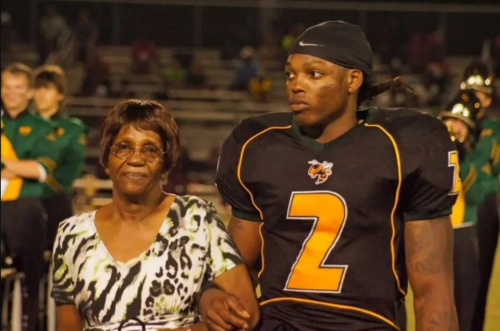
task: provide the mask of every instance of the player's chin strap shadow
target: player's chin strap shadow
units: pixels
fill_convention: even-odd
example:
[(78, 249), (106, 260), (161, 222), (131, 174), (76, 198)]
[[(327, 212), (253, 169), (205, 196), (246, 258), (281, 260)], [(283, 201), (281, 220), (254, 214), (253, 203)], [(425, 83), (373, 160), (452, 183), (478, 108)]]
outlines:
[(122, 331), (125, 324), (129, 322), (130, 321), (134, 321), (138, 323), (141, 327), (141, 329), (142, 331), (146, 331), (146, 325), (140, 319), (136, 318), (130, 318), (121, 322), (118, 328), (118, 331)]

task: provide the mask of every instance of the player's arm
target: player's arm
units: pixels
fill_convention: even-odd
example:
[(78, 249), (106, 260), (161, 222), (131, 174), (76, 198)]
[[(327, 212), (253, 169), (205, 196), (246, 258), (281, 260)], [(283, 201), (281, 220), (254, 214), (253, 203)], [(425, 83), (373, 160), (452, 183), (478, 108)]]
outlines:
[[(458, 331), (453, 289), (453, 235), (450, 215), (457, 196), (461, 189), (458, 155), (446, 129), (445, 125), (430, 116), (422, 116), (415, 121), (406, 135), (405, 139), (413, 139), (413, 146), (407, 148), (418, 148), (419, 153), (411, 153), (411, 159), (403, 160), (403, 165), (413, 163), (413, 171), (404, 178), (401, 193), (403, 211), (405, 220), (404, 241), (407, 272), (414, 294), (417, 331)], [(419, 134), (415, 135), (414, 130), (418, 130)]]
[(15, 177), (20, 177), (28, 179), (37, 180), (41, 182), (45, 181), (48, 175), (52, 173), (56, 165), (56, 161), (59, 156), (59, 150), (55, 142), (56, 136), (50, 129), (40, 128), (41, 132), (40, 136), (32, 147), (29, 154), (29, 159), (16, 161), (3, 159), (1, 160), (6, 170)]
[(408, 222), (405, 226), (405, 246), (407, 271), (414, 294), (414, 302), (417, 331), (458, 331), (453, 289), (453, 232), (450, 217), (442, 217), (437, 219)]
[(255, 287), (257, 285), (258, 273), (260, 266), (260, 261), (262, 245), (262, 241), (260, 235), (260, 229), (261, 223), (254, 221), (247, 220), (233, 216), (232, 216), (229, 223), (228, 230), (246, 265), (249, 271)]
[(216, 177), (216, 184), (221, 195), (226, 202), (231, 206), (232, 212), (232, 216), (228, 226), (230, 234), (252, 276), (256, 277), (262, 245), (260, 234), (260, 227), (263, 223), (261, 212), (253, 200), (252, 193), (247, 186), (245, 182), (248, 178), (250, 174), (252, 162), (256, 162), (253, 158), (254, 156), (247, 151), (242, 151), (242, 147), (246, 141), (252, 134), (245, 123), (241, 123), (231, 134), (224, 143), (220, 157)]

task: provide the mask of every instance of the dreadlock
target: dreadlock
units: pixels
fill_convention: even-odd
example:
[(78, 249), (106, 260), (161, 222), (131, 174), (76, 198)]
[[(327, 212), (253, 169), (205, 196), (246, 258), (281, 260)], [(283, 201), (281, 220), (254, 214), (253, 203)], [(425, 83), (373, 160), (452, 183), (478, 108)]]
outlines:
[(360, 88), (358, 95), (358, 105), (362, 104), (363, 102), (371, 100), (375, 97), (389, 90), (398, 89), (402, 89), (415, 95), (417, 95), (416, 91), (410, 86), (401, 80), (399, 76), (393, 79), (380, 83), (373, 85), (372, 78), (368, 76), (365, 80)]

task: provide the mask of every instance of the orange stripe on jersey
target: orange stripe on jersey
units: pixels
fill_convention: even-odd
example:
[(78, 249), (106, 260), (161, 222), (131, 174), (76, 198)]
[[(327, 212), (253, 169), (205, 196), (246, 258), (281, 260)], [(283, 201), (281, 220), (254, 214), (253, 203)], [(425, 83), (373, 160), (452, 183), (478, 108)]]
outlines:
[(259, 304), (262, 306), (272, 303), (278, 302), (289, 301), (302, 303), (319, 305), (331, 308), (335, 308), (340, 309), (352, 311), (368, 315), (376, 318), (386, 323), (394, 328), (399, 331), (400, 329), (398, 326), (388, 319), (378, 314), (368, 310), (351, 306), (329, 303), (324, 302), (306, 299), (299, 298), (285, 297), (281, 297), (279, 298), (275, 298), (263, 301)]
[(289, 129), (293, 126), (290, 125), (289, 126), (283, 127), (270, 127), (256, 134), (251, 137), (244, 143), (242, 147), (238, 164), (237, 169), (237, 177), (240, 183), (240, 184), (250, 196), (250, 197), (252, 204), (259, 213), (261, 220), (263, 220), (263, 213), (259, 207), (255, 203), (253, 195), (249, 189), (245, 186), (241, 178), (241, 169), (244, 153), (246, 148), (251, 141), (263, 134), (269, 131), (274, 130), (278, 130)]
[(264, 247), (265, 243), (264, 242), (264, 238), (262, 232), (262, 230), (264, 223), (261, 223), (259, 227), (259, 233), (261, 240), (261, 269), (258, 274), (258, 278), (260, 279), (260, 277), (264, 270), (265, 266), (264, 251)]
[(400, 280), (398, 274), (396, 270), (395, 261), (395, 252), (394, 243), (396, 235), (395, 222), (395, 214), (399, 201), (400, 192), (402, 183), (402, 172), (401, 159), (398, 147), (396, 142), (392, 135), (384, 128), (382, 126), (374, 124), (365, 124), (366, 127), (376, 128), (380, 130), (388, 137), (391, 142), (393, 146), (396, 158), (397, 165), (398, 181), (395, 198), (394, 204), (391, 213), (391, 223), (392, 233), (390, 249), (391, 249), (392, 269), (394, 275), (396, 280), (397, 286), (400, 292), (404, 295), (407, 293), (402, 289)]

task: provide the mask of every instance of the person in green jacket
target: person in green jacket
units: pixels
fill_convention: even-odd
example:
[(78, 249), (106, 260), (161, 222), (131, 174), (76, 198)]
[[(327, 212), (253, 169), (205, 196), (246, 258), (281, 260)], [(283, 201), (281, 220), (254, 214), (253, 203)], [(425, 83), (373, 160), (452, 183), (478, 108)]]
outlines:
[(6, 245), (11, 253), (16, 259), (15, 267), (24, 272), (27, 295), (23, 303), (23, 311), (27, 320), (28, 331), (37, 330), (37, 324), (39, 282), (43, 276), (45, 264), (43, 256), (45, 248), (45, 236), (39, 235), (45, 232), (45, 213), (41, 200), (44, 189), (44, 182), (52, 175), (59, 157), (59, 149), (56, 143), (56, 128), (49, 122), (33, 114), (27, 110), (33, 95), (33, 90), (31, 84), (31, 69), (25, 65), (16, 63), (5, 68), (1, 75), (1, 94), (3, 107), (1, 121), (1, 232), (6, 241)]
[(86, 127), (79, 119), (69, 117), (61, 114), (61, 105), (66, 95), (66, 81), (64, 72), (59, 66), (47, 65), (37, 69), (34, 76), (34, 101), (37, 112), (40, 117), (51, 121), (57, 126), (57, 138), (56, 143), (61, 151), (56, 168), (52, 175), (47, 177), (42, 201), (48, 216), (47, 231), (49, 248), (51, 249), (56, 236), (59, 223), (73, 215), (72, 203), (73, 199), (73, 182), (82, 175), (86, 154)]
[(498, 239), (500, 231), (498, 209), (498, 194), (499, 190), (498, 179), (500, 172), (500, 100), (494, 95), (494, 79), (487, 65), (479, 61), (474, 61), (465, 69), (463, 80), (460, 86), (462, 90), (471, 90), (479, 100), (481, 107), (478, 117), (477, 124), (481, 131), (479, 140), (474, 151), (467, 157), (489, 175), (491, 190), (484, 201), (478, 208), (478, 222), (477, 229), (479, 240), (480, 286), (473, 325), (475, 331), (483, 329), (489, 285), (498, 244)]
[(454, 229), (454, 253), (455, 299), (459, 321), (460, 331), (474, 331), (472, 326), (479, 283), (479, 257), (476, 228), (478, 207), (484, 200), (486, 196), (491, 190), (491, 182), (488, 175), (479, 168), (469, 157), (474, 148), (478, 138), (478, 130), (475, 120), (481, 107), (473, 92), (465, 91), (456, 97), (447, 109), (441, 113), (440, 117), (447, 126), (452, 140), (456, 143), (457, 153), (453, 155), (459, 162), (459, 169), (461, 180), (457, 200), (452, 210), (451, 218)]

